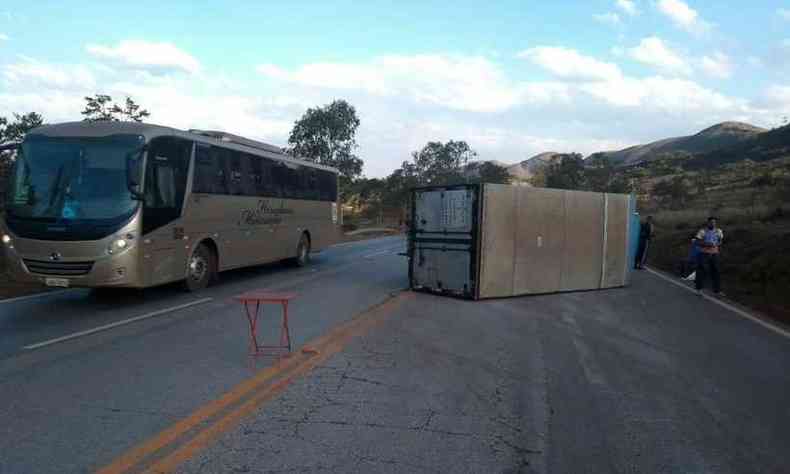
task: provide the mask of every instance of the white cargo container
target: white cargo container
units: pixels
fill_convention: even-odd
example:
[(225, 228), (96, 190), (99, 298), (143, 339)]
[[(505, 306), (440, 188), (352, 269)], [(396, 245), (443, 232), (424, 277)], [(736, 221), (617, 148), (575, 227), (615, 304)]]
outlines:
[(609, 194), (504, 185), (483, 184), (419, 188), (412, 191), (412, 208), (409, 241), (409, 275), (411, 288), (477, 299), (619, 287), (628, 285), (632, 266), (632, 218), (635, 208), (634, 196), (619, 194)]

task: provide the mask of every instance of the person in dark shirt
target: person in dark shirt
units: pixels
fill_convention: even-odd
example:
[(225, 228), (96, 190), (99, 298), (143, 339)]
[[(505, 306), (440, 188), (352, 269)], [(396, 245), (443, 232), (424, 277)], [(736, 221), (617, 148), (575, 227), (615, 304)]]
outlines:
[(650, 241), (651, 241), (654, 232), (653, 227), (653, 216), (648, 216), (645, 222), (642, 223), (640, 227), (639, 244), (634, 267), (637, 269), (642, 269), (646, 260)]

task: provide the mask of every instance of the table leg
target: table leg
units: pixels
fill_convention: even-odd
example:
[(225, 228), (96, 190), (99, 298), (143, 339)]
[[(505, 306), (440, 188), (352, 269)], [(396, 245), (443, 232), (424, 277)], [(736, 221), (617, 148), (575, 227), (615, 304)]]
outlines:
[(283, 338), (281, 335), (281, 345), (287, 346), (288, 352), (291, 352), (291, 341), (288, 320), (288, 303), (286, 300), (283, 304), (283, 332), (285, 339), (283, 342)]
[(259, 347), (256, 332), (257, 324), (260, 308), (260, 302), (256, 302), (254, 315), (251, 311), (249, 302), (245, 302), (244, 305), (250, 327), (250, 334), (251, 338), (250, 345), (251, 345), (250, 350), (252, 354), (257, 355), (259, 351)]

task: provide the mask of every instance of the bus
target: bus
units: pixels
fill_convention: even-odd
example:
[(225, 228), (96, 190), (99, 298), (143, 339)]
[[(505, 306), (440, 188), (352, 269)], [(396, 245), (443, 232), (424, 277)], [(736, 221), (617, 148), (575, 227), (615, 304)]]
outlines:
[(339, 233), (337, 169), (291, 157), (273, 145), (222, 132), (195, 130), (184, 131), (150, 124), (106, 121), (102, 122), (73, 122), (43, 126), (30, 131), (19, 145), (8, 185), (5, 214), (0, 221), (0, 234), (12, 280), (38, 283), (50, 287), (114, 287), (143, 288), (181, 281), (189, 291), (201, 290), (217, 279), (220, 271), (288, 259), (300, 267), (308, 263), (312, 252), (319, 251), (334, 243)]

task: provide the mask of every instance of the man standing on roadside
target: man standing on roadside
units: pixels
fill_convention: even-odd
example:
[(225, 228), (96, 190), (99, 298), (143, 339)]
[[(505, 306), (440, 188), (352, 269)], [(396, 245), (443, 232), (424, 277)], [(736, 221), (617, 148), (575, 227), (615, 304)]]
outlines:
[(642, 223), (640, 227), (639, 244), (635, 262), (635, 269), (642, 269), (646, 260), (648, 248), (653, 235), (653, 216), (648, 216), (645, 222)]
[(700, 249), (698, 256), (696, 272), (696, 288), (699, 295), (702, 295), (702, 290), (705, 284), (705, 281), (709, 273), (712, 283), (713, 290), (715, 295), (721, 296), (720, 273), (720, 251), (723, 241), (723, 231), (717, 227), (717, 219), (714, 217), (709, 217), (707, 226), (698, 232), (696, 238), (699, 243)]

